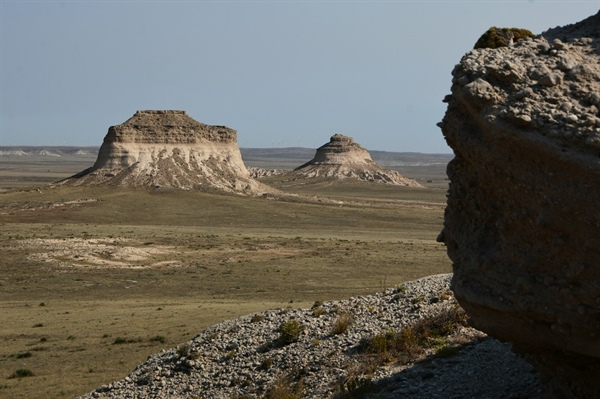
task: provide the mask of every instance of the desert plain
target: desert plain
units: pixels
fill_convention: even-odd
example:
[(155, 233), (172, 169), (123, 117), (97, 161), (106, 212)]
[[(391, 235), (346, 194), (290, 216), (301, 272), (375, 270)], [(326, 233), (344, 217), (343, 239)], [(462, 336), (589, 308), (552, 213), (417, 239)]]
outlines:
[[(420, 182), (424, 188), (401, 187), (352, 180), (322, 179), (288, 180), (283, 176), (265, 177), (261, 181), (289, 195), (252, 197), (218, 193), (164, 189), (125, 189), (58, 186), (52, 183), (92, 166), (97, 149), (50, 148), (61, 157), (37, 151), (39, 155), (0, 155), (0, 397), (13, 398), (75, 397), (123, 377), (150, 355), (189, 340), (204, 328), (224, 320), (267, 309), (310, 306), (317, 301), (334, 300), (373, 293), (424, 276), (452, 271), (444, 246), (435, 241), (443, 223), (447, 186), (445, 169), (451, 155), (372, 153), (374, 160)], [(314, 149), (241, 149), (246, 166), (290, 169), (310, 159)]]

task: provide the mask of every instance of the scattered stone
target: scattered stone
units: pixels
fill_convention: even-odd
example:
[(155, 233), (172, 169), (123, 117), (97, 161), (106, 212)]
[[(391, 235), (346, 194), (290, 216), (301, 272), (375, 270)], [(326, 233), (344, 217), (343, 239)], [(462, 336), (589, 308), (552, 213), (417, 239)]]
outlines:
[[(315, 304), (314, 309), (276, 309), (227, 321), (206, 329), (188, 342), (150, 357), (122, 380), (99, 388), (81, 398), (202, 398), (206, 399), (237, 398), (264, 398), (268, 390), (285, 376), (302, 378), (302, 398), (320, 399), (330, 398), (344, 386), (353, 386), (347, 381), (368, 382), (381, 399), (408, 397), (415, 399), (439, 399), (453, 397), (485, 397), (489, 399), (504, 399), (516, 394), (531, 399), (542, 399), (540, 384), (531, 366), (510, 352), (509, 346), (496, 341), (469, 327), (464, 327), (449, 339), (458, 344), (454, 355), (446, 357), (431, 357), (415, 364), (389, 364), (376, 367), (361, 367), (360, 347), (363, 341), (381, 333), (396, 331), (423, 318), (446, 311), (457, 304), (448, 292), (451, 275), (429, 276), (377, 294)], [(279, 341), (281, 335), (280, 326), (293, 320), (302, 328), (302, 333), (292, 342), (282, 345)], [(353, 319), (346, 332), (333, 334), (332, 326), (342, 314), (350, 314)]]

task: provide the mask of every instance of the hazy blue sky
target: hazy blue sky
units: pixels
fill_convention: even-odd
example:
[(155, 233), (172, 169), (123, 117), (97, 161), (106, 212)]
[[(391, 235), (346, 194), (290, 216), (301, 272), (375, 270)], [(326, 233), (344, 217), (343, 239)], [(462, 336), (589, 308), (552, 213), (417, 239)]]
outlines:
[(452, 68), (489, 26), (520, 27), (539, 33), (549, 28), (578, 21), (598, 12), (600, 0), (410, 1), (52, 1), (0, 0), (1, 103), (0, 145), (100, 145), (109, 126), (124, 122), (138, 109), (181, 109), (200, 122), (236, 128), (240, 147), (319, 147), (335, 133), (349, 135), (368, 150), (435, 152), (450, 152), (436, 123), (442, 119), (446, 107), (441, 101), (450, 89)]

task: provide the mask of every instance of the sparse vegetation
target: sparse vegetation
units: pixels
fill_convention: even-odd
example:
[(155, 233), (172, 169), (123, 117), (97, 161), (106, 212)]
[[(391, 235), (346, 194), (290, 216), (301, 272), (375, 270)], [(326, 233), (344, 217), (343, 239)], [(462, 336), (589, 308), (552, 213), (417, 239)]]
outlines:
[(118, 337), (113, 341), (113, 345), (129, 344), (133, 343), (137, 343), (142, 342), (142, 339), (140, 338), (132, 338)]
[(411, 361), (421, 355), (428, 349), (436, 349), (448, 355), (451, 351), (447, 344), (446, 338), (460, 327), (466, 325), (467, 319), (466, 312), (456, 305), (433, 316), (424, 318), (413, 324), (405, 327), (398, 332), (390, 331), (378, 334), (368, 340), (363, 341), (361, 347), (364, 352), (376, 355), (384, 363), (394, 359), (402, 362)]
[(267, 392), (263, 399), (301, 399), (303, 391), (303, 377), (294, 377), (293, 373), (280, 377)]
[(263, 370), (267, 370), (272, 367), (273, 361), (271, 358), (265, 358), (261, 363), (259, 367), (259, 369)]
[(312, 309), (312, 313), (314, 317), (319, 317), (325, 314), (326, 312), (326, 310), (321, 306), (317, 306), (319, 307), (313, 307)]
[(369, 393), (373, 393), (376, 389), (370, 377), (364, 375), (364, 367), (353, 367), (348, 369), (346, 375), (342, 378), (339, 379), (337, 386), (337, 392), (333, 398), (336, 399), (364, 399)]
[(160, 335), (157, 335), (152, 337), (148, 340), (151, 342), (159, 342), (163, 344), (166, 342), (166, 338), (164, 336)]
[(352, 315), (349, 313), (340, 313), (334, 322), (331, 332), (332, 334), (337, 335), (343, 334), (347, 332), (349, 327), (352, 323), (353, 319)]
[(190, 349), (191, 349), (190, 345), (186, 343), (186, 344), (179, 345), (177, 348), (177, 355), (181, 358), (186, 358), (190, 353)]
[(27, 369), (19, 368), (21, 369), (17, 369), (9, 378), (11, 379), (18, 378), (30, 377), (35, 375), (34, 374), (31, 370)]

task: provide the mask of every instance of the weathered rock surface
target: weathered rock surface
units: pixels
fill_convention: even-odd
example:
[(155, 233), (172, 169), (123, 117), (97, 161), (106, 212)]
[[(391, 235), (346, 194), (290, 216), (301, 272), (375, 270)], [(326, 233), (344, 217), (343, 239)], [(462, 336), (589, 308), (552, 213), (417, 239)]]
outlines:
[(248, 170), (252, 178), (257, 178), (274, 176), (281, 175), (286, 173), (288, 172), (284, 170), (274, 169), (268, 169), (257, 167), (249, 167)]
[(224, 126), (212, 126), (201, 123), (188, 116), (185, 111), (165, 110), (137, 111), (132, 117), (122, 124), (110, 127), (99, 152), (97, 160), (92, 167), (66, 180), (64, 183), (78, 185), (106, 185), (124, 187), (170, 187), (180, 189), (216, 190), (239, 193), (256, 194), (272, 190), (252, 179), (243, 162), (237, 142), (236, 131)]
[(537, 37), (521, 40), (511, 47), (474, 50), (464, 56), (453, 72), (452, 95), (445, 97), (449, 107), (440, 126), (456, 157), (447, 168), (451, 180), (444, 228), (439, 238), (445, 242), (454, 265), (453, 289), (458, 300), (471, 316), (475, 326), (495, 337), (512, 342), (515, 349), (526, 356), (545, 376), (548, 396), (558, 398), (600, 398), (600, 235), (600, 13), (576, 24), (550, 30)]
[(367, 181), (371, 181), (403, 186), (420, 187), (421, 185), (415, 181), (407, 178), (395, 171), (382, 168), (373, 161), (368, 151), (362, 147), (350, 137), (339, 134), (336, 134), (331, 137), (329, 142), (317, 149), (314, 158), (310, 161), (300, 166), (290, 173), (293, 176), (313, 178), (318, 177), (349, 178), (354, 178)]

